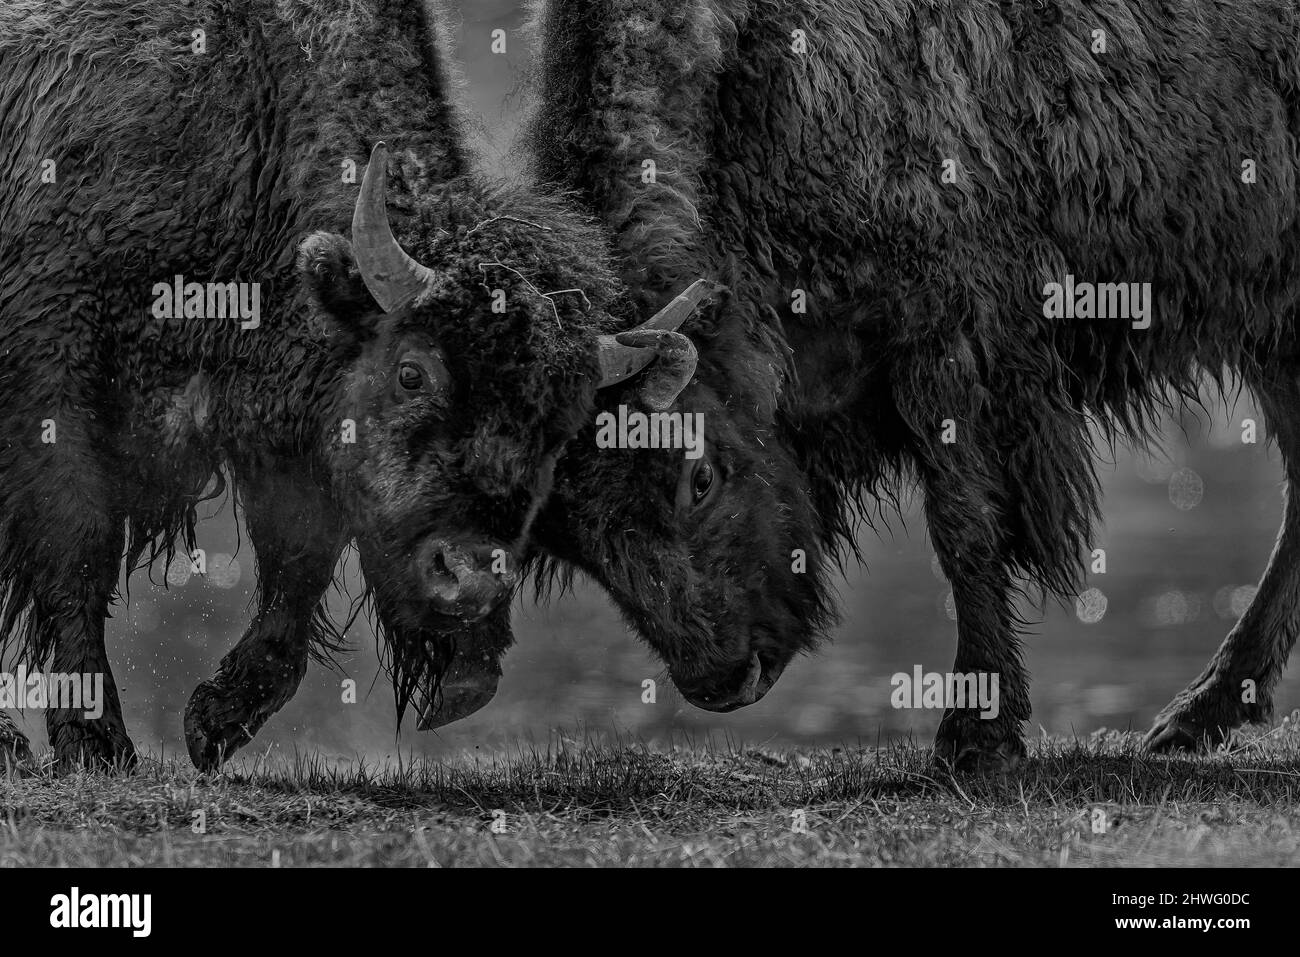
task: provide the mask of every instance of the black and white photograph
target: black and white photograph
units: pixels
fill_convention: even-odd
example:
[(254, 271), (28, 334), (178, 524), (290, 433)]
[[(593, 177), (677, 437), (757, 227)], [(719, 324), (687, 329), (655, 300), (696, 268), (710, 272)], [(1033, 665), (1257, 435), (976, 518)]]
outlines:
[[(1158, 928), (1224, 936), (1261, 927), (1239, 869), (1300, 865), (1300, 671), (1287, 668), (1300, 622), (1300, 351), (1300, 3), (1276, 0), (0, 0), (0, 883), (46, 888), (25, 924), (144, 938), (169, 908), (111, 876), (150, 872), (159, 894), (204, 869), (890, 869), (1053, 873), (1016, 884), (1046, 894), (1069, 872), (1111, 873), (1071, 905), (1111, 938)], [(456, 882), (431, 875), (407, 890), (431, 901)]]

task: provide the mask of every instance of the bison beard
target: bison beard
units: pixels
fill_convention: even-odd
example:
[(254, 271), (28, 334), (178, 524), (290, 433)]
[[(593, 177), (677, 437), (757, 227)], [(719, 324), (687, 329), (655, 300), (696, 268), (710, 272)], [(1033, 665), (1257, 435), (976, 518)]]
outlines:
[[(538, 106), (530, 136), (542, 177), (578, 190), (611, 230), (628, 284), (649, 305), (702, 269), (732, 291), (706, 325), (693, 331), (700, 371), (678, 405), (705, 413), (716, 466), (726, 481), (696, 504), (666, 501), (679, 474), (660, 454), (597, 452), (586, 434), (574, 445), (537, 540), (553, 557), (595, 574), (699, 703), (729, 702), (756, 654), (772, 674), (815, 639), (829, 607), (822, 556), (850, 552), (856, 523), (919, 481), (933, 544), (957, 602), (956, 671), (1000, 674), (1001, 714), (983, 722), (974, 711), (948, 710), (937, 734), (938, 755), (965, 764), (1012, 767), (1023, 754), (1021, 730), (1030, 710), (1015, 598), (1027, 583), (1066, 599), (1075, 593), (1099, 500), (1089, 421), (1099, 423), (1103, 441), (1149, 441), (1155, 412), (1194, 396), (1201, 377), (1236, 373), (1258, 396), (1293, 482), (1300, 478), (1296, 145), (1300, 130), (1300, 37), (1293, 5), (1266, 1), (1153, 6), (1106, 0), (1049, 4), (796, 3), (791, 0), (610, 0), (600, 5), (550, 0), (539, 14)], [(1270, 691), (1295, 640), (1300, 577), (1300, 497), (1291, 494), (1278, 544), (1255, 600), (1204, 674), (1162, 714), (1149, 741), (1156, 747), (1191, 744), (1271, 711)], [(1111, 282), (1151, 282), (1156, 302), (1150, 329), (1121, 320), (1044, 319), (1043, 288), (1070, 275)], [(1258, 685), (1258, 703), (1242, 704), (1238, 690), (1247, 677)], [(807, 551), (806, 574), (791, 571), (794, 548)], [(1258, 183), (1240, 177), (1243, 158), (1255, 162)], [(654, 183), (627, 172), (656, 166)]]
[[(465, 159), (428, 13), (420, 0), (325, 0), (304, 6), (264, 0), (192, 5), (123, 0), (68, 3), (10, 0), (0, 10), (0, 358), (0, 649), (59, 672), (104, 674), (104, 717), (50, 710), (45, 717), (58, 763), (128, 765), (135, 759), (104, 649), (104, 619), (115, 599), (122, 554), (131, 570), (195, 545), (196, 505), (233, 482), (258, 562), (257, 608), (244, 637), (194, 693), (184, 719), (188, 750), (201, 768), (218, 766), (294, 694), (312, 653), (327, 658), (340, 639), (322, 607), (338, 557), (350, 540), (358, 543), (401, 713), (414, 698), (424, 727), (464, 713), (489, 698), (509, 636), (505, 611), (479, 621), (507, 595), (559, 451), (589, 417), (599, 383), (645, 368), (657, 352), (615, 343), (611, 331), (630, 325), (600, 234), (558, 202), (481, 180)], [(264, 315), (255, 331), (223, 319), (165, 318), (148, 309), (149, 289), (179, 274), (200, 282), (259, 281)], [(340, 175), (346, 160), (360, 164), (381, 137), (401, 147), (391, 162), (378, 150), (360, 189)], [(26, 757), (26, 743), (8, 721), (0, 725), (0, 751)], [(677, 308), (645, 324), (668, 338), (689, 309)], [(400, 245), (388, 228), (385, 196), (399, 218)], [(191, 32), (202, 26), (207, 49), (196, 52)], [(44, 158), (54, 159), (55, 177), (43, 183)], [(340, 235), (352, 219), (354, 248)]]

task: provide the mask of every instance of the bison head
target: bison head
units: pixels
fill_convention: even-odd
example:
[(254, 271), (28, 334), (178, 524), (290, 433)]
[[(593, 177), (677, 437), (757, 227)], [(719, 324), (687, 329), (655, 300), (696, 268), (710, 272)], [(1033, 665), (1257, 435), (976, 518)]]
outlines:
[[(532, 195), (490, 190), (467, 178), (415, 197), (397, 239), (389, 223), (386, 192), (387, 154), (381, 143), (372, 156), (356, 203), (351, 242), (336, 234), (314, 233), (299, 248), (299, 269), (313, 310), (331, 345), (335, 379), (321, 397), (320, 424), (328, 469), (346, 507), (397, 684), (399, 710), (413, 693), (421, 696), (422, 721), (438, 723), (426, 710), (445, 697), (438, 683), (459, 647), (483, 663), (466, 676), (457, 672), (457, 699), (481, 705), (495, 686), (496, 657), (508, 642), (508, 617), (500, 606), (513, 589), (532, 524), (551, 489), (554, 467), (568, 443), (592, 416), (602, 363), (630, 374), (645, 366), (652, 351), (611, 343), (596, 355), (589, 344), (609, 320), (608, 307), (620, 298), (597, 231), (563, 207)], [(668, 335), (670, 323), (657, 316), (643, 333)]]
[[(577, 566), (602, 584), (631, 623), (663, 659), (675, 684), (691, 704), (713, 711), (728, 711), (757, 701), (768, 691), (794, 654), (811, 646), (830, 618), (821, 535), (809, 481), (783, 439), (777, 399), (786, 371), (771, 357), (780, 353), (752, 327), (720, 320), (716, 309), (712, 317), (689, 326), (689, 338), (701, 343), (699, 361), (691, 344), (639, 332), (618, 337), (625, 344), (654, 346), (671, 361), (598, 396), (597, 417), (637, 412), (702, 415), (703, 443), (693, 448), (610, 448), (599, 441), (598, 417), (571, 443), (558, 467), (555, 489), (533, 536), (546, 558)], [(686, 374), (674, 389), (664, 389), (677, 372)], [(560, 566), (544, 561), (543, 574)]]

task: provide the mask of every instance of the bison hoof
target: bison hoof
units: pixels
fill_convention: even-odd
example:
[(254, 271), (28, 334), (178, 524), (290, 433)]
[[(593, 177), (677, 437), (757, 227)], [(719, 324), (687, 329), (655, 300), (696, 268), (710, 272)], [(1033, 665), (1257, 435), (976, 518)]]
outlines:
[(184, 717), (184, 730), (187, 748), (193, 763), (201, 771), (216, 771), (237, 750), (250, 741), (261, 723), (248, 713), (249, 709), (229, 694), (227, 690), (213, 681), (202, 681), (195, 690), (187, 706)]
[(942, 723), (935, 740), (934, 755), (936, 762), (953, 771), (986, 774), (1006, 774), (1015, 771), (1022, 763), (1026, 754), (1025, 746), (1017, 730), (1009, 729), (1001, 736), (993, 735), (983, 728), (976, 728), (973, 733), (963, 734), (964, 725)]
[(50, 729), (50, 744), (54, 754), (57, 771), (63, 774), (85, 769), (103, 772), (128, 773), (136, 768), (138, 760), (135, 748), (124, 728), (101, 720), (93, 722), (71, 721), (61, 723)]
[(1227, 683), (1211, 681), (1197, 684), (1179, 693), (1158, 715), (1144, 740), (1145, 747), (1152, 752), (1167, 753), (1181, 750), (1192, 751), (1211, 750), (1226, 740), (1233, 729), (1251, 720), (1266, 720), (1265, 709), (1258, 705), (1247, 705), (1240, 701), (1239, 693)]

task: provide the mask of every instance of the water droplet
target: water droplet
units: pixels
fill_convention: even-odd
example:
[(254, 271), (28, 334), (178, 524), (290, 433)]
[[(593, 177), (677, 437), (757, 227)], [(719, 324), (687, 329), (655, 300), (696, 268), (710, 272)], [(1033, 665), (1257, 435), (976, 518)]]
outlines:
[(1199, 595), (1184, 592), (1175, 589), (1161, 594), (1155, 598), (1153, 614), (1156, 624), (1160, 626), (1173, 626), (1185, 624), (1199, 618), (1203, 602)]
[(1239, 618), (1244, 614), (1253, 600), (1258, 589), (1256, 585), (1244, 585), (1233, 589), (1230, 600), (1230, 607), (1234, 617)]
[(239, 561), (232, 556), (224, 553), (215, 553), (209, 557), (207, 565), (207, 580), (216, 587), (224, 589), (230, 589), (236, 587), (240, 579), (241, 571)]
[(191, 577), (192, 571), (190, 558), (179, 554), (174, 556), (168, 566), (166, 580), (169, 586), (177, 587), (185, 585)]
[(1076, 598), (1076, 615), (1083, 623), (1094, 624), (1102, 620), (1107, 610), (1108, 601), (1105, 595), (1098, 588), (1090, 588)]
[(1190, 510), (1201, 502), (1204, 492), (1204, 484), (1199, 474), (1189, 468), (1182, 468), (1174, 472), (1169, 479), (1169, 497), (1172, 504), (1180, 510), (1185, 511)]

